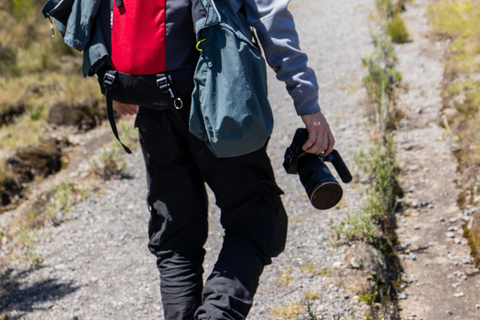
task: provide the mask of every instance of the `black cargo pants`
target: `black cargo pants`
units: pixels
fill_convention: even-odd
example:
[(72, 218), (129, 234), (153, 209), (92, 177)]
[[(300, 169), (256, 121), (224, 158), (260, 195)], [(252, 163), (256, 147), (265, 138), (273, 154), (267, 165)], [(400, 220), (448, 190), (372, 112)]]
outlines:
[[(261, 274), (265, 265), (271, 263), (271, 259), (283, 251), (286, 238), (287, 218), (280, 196), (282, 192), (276, 184), (269, 159), (264, 148), (247, 155), (231, 158), (216, 158), (202, 141), (187, 132), (188, 108), (183, 108), (178, 117), (173, 110), (154, 114), (139, 114), (136, 119), (147, 171), (148, 203), (151, 216), (149, 223), (149, 249), (157, 258), (157, 265), (160, 272), (160, 288), (166, 320), (216, 319), (245, 319), (251, 307)], [(221, 210), (221, 223), (225, 231), (223, 246), (213, 270), (204, 285), (202, 279), (205, 242), (208, 234), (207, 213), (208, 208), (205, 181), (215, 194), (216, 203)]]

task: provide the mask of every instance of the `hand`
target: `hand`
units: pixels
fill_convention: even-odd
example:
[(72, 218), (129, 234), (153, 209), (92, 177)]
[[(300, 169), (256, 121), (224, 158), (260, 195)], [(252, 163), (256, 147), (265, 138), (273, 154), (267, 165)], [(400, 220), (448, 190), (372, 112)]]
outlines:
[(113, 106), (112, 104), (113, 109), (123, 116), (128, 115), (134, 115), (138, 113), (138, 105), (125, 104), (117, 102), (118, 101), (113, 101)]
[(306, 115), (301, 116), (304, 123), (305, 123), (307, 131), (309, 132), (309, 137), (305, 144), (304, 144), (302, 148), (305, 152), (314, 154), (319, 155), (323, 152), (327, 156), (333, 149), (335, 144), (335, 140), (328, 123), (326, 119), (322, 113), (318, 111), (318, 113)]

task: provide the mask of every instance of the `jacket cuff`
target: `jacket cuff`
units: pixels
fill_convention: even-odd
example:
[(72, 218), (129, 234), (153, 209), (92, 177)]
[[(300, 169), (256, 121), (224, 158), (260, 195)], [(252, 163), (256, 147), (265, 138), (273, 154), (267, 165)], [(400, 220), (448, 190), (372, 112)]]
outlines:
[(321, 111), (318, 101), (318, 93), (319, 92), (315, 91), (310, 93), (303, 93), (292, 96), (297, 114), (301, 116), (304, 115), (313, 114)]

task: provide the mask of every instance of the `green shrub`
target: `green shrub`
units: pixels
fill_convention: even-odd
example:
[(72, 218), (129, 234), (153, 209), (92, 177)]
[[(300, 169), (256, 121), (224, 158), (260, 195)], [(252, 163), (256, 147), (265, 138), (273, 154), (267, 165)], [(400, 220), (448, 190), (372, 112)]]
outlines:
[(396, 43), (401, 44), (407, 42), (410, 36), (405, 26), (405, 25), (404, 21), (402, 17), (398, 15), (397, 15), (390, 19), (389, 20), (387, 26), (387, 32), (390, 37), (391, 37), (393, 42)]
[(373, 179), (372, 183), (372, 187), (367, 193), (367, 200), (365, 209), (372, 218), (376, 219), (380, 219), (384, 216), (389, 216), (393, 215), (396, 203), (396, 184), (395, 177), (397, 172), (396, 163), (395, 147), (392, 134), (387, 134), (381, 143), (371, 146), (366, 153), (362, 152), (359, 154), (358, 161), (364, 172), (371, 174)]
[(38, 14), (36, 4), (34, 0), (12, 0), (12, 11), (13, 15), (18, 22), (19, 22), (35, 15)]
[(46, 215), (50, 218), (54, 218), (59, 213), (65, 214), (71, 212), (74, 204), (82, 200), (87, 196), (89, 191), (85, 187), (76, 185), (67, 181), (57, 186), (53, 187), (50, 193), (48, 198), (48, 202), (45, 209)]
[(331, 228), (331, 232), (332, 238), (336, 241), (343, 238), (348, 241), (354, 241), (358, 240), (363, 241), (367, 241), (373, 243), (378, 236), (378, 225), (372, 218), (366, 210), (361, 210), (363, 211), (347, 212), (345, 217), (339, 223), (335, 224), (332, 222), (330, 222)]

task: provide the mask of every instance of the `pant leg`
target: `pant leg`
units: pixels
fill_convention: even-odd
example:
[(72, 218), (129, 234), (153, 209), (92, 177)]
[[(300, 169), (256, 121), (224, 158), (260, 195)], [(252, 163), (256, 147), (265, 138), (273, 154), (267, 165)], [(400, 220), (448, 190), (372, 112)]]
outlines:
[(140, 141), (146, 165), (148, 190), (148, 203), (151, 216), (149, 223), (149, 249), (157, 258), (157, 265), (160, 272), (160, 287), (165, 316), (165, 320), (192, 320), (195, 311), (201, 303), (201, 296), (203, 285), (203, 269), (202, 265), (205, 253), (203, 246), (208, 235), (207, 216), (207, 198), (203, 179), (191, 157), (185, 133), (175, 125), (175, 120), (168, 111), (160, 115), (156, 115), (156, 121), (139, 129)]
[(287, 216), (280, 198), (281, 191), (276, 184), (270, 162), (265, 148), (244, 156), (224, 159), (217, 159), (200, 143), (197, 153), (197, 162), (207, 182), (215, 194), (218, 205), (221, 209), (221, 222), (225, 230), (224, 243), (221, 251), (212, 273), (205, 283), (203, 293), (203, 303), (196, 312), (196, 319), (245, 319), (253, 303), (253, 297), (258, 287), (259, 279), (265, 265), (271, 263), (271, 258), (276, 256), (284, 250), (287, 227)]

